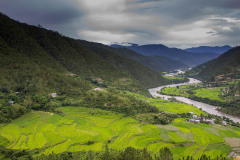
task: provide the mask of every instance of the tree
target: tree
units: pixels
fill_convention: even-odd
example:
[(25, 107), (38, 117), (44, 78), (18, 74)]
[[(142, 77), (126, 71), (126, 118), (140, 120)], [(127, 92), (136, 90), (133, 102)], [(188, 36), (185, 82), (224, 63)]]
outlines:
[(163, 148), (161, 148), (159, 152), (159, 157), (157, 157), (157, 160), (173, 160), (173, 155), (170, 150), (169, 148), (165, 147)]

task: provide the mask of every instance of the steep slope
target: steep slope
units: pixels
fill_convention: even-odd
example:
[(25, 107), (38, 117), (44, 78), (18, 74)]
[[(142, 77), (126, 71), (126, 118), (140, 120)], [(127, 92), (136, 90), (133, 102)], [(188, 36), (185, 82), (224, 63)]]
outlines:
[(210, 53), (219, 54), (219, 55), (226, 52), (232, 48), (231, 46), (226, 45), (224, 46), (217, 46), (213, 47), (209, 46), (204, 46), (196, 47), (185, 49), (184, 50), (188, 52), (197, 53)]
[[(132, 76), (139, 81), (141, 85), (149, 87), (158, 86), (156, 85), (170, 83), (168, 80), (164, 79), (160, 74), (155, 71), (152, 70), (131, 59), (125, 57), (121, 55), (119, 55), (119, 52), (111, 47), (97, 43), (94, 43), (86, 41), (82, 41), (78, 40), (78, 41), (86, 46), (92, 51), (103, 58), (105, 60), (110, 61), (108, 62), (115, 66), (122, 71), (127, 72)], [(113, 73), (113, 78), (115, 75), (115, 73)]]
[[(136, 62), (120, 55), (113, 51), (111, 47), (100, 45), (103, 47), (95, 47), (95, 43), (79, 41), (63, 36), (56, 32), (37, 27), (24, 24), (12, 20), (6, 16), (1, 14), (0, 17), (0, 24), (1, 28), (0, 32), (1, 52), (2, 62), (0, 67), (6, 69), (5, 73), (1, 72), (2, 73), (0, 85), (2, 87), (8, 87), (3, 82), (8, 82), (8, 79), (13, 80), (13, 76), (20, 78), (16, 75), (24, 75), (25, 72), (36, 73), (36, 70), (50, 74), (49, 77), (54, 77), (47, 71), (50, 70), (52, 74), (58, 74), (70, 78), (65, 74), (72, 73), (79, 75), (82, 81), (87, 85), (89, 81), (86, 81), (86, 79), (93, 81), (100, 78), (107, 86), (109, 86), (121, 88), (121, 85), (129, 89), (144, 88), (152, 87), (156, 85), (166, 84), (167, 80), (163, 78), (160, 74), (147, 68)], [(25, 83), (27, 78), (27, 73), (25, 78), (17, 80), (22, 83)], [(48, 89), (48, 84), (43, 80), (43, 88)], [(16, 90), (18, 83), (16, 83), (9, 88)], [(12, 73), (14, 74), (7, 75), (6, 72)], [(11, 72), (9, 68), (14, 68)], [(36, 66), (38, 69), (32, 69)], [(36, 78), (34, 75), (32, 78)], [(123, 82), (122, 79), (126, 79)]]
[(182, 68), (187, 68), (188, 66), (180, 62), (174, 61), (166, 57), (160, 56), (144, 56), (138, 53), (126, 48), (116, 48), (115, 50), (120, 54), (131, 59), (140, 63), (149, 68), (154, 70), (158, 72), (162, 72), (169, 71)]
[(193, 74), (197, 75), (196, 76), (196, 77), (201, 78), (205, 80), (212, 81), (216, 80), (216, 76), (223, 74), (233, 74), (233, 76), (237, 76), (238, 73), (239, 75), (240, 63), (240, 47), (235, 47), (223, 54), (217, 58), (206, 63), (198, 66), (193, 69), (188, 73)]
[[(0, 123), (7, 123), (32, 110), (41, 110), (51, 112), (55, 112), (57, 107), (62, 106), (77, 106), (94, 107), (132, 115), (136, 113), (157, 111), (155, 108), (146, 103), (123, 94), (119, 90), (125, 90), (144, 94), (148, 94), (148, 88), (165, 84), (172, 82), (164, 78), (158, 73), (130, 59), (120, 55), (110, 47), (100, 44), (84, 41), (75, 40), (61, 35), (59, 33), (41, 28), (17, 22), (0, 13), (0, 95), (1, 99), (0, 104)], [(93, 89), (100, 87), (102, 88), (96, 91)]]
[(176, 48), (170, 48), (161, 44), (155, 44), (143, 45), (141, 46), (133, 44), (132, 46), (125, 46), (117, 45), (113, 45), (113, 47), (116, 47), (127, 48), (146, 56), (152, 56), (156, 55), (159, 56), (163, 56), (171, 59), (175, 61), (180, 61), (185, 64), (191, 66), (199, 65), (200, 64), (210, 60), (217, 57), (219, 55), (213, 54), (209, 54), (207, 53), (203, 54), (186, 52), (186, 51)]
[(175, 61), (169, 58), (162, 56), (148, 56), (149, 60), (150, 58), (151, 60), (163, 65), (166, 69), (166, 71), (170, 71), (178, 69), (182, 69), (190, 67), (189, 66), (185, 64), (180, 61)]

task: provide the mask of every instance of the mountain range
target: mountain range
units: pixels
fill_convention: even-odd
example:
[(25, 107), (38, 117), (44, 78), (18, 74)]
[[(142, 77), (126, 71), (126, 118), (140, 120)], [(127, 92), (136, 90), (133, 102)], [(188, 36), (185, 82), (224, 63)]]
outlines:
[(174, 61), (180, 62), (186, 65), (191, 66), (195, 66), (203, 63), (215, 58), (219, 56), (219, 54), (213, 53), (196, 53), (188, 52), (184, 50), (176, 48), (170, 48), (162, 44), (156, 44), (140, 45), (128, 43), (126, 43), (127, 45), (116, 44), (112, 44), (111, 47), (118, 48), (127, 48), (141, 54), (145, 56), (157, 56), (166, 57)]
[(119, 52), (118, 53), (125, 57), (127, 57), (142, 64), (147, 67), (156, 71), (160, 73), (163, 72), (170, 71), (178, 69), (188, 68), (189, 66), (179, 61), (175, 61), (169, 58), (162, 56), (145, 56), (138, 53), (129, 49), (125, 48), (117, 48), (115, 49)]
[(194, 77), (200, 78), (204, 80), (210, 81), (214, 81), (217, 80), (219, 75), (223, 75), (226, 76), (231, 75), (232, 78), (236, 78), (236, 76), (239, 76), (240, 70), (240, 47), (234, 47), (217, 58), (205, 63), (198, 66), (189, 71), (190, 74), (194, 74), (196, 76)]
[(219, 54), (219, 55), (224, 53), (231, 49), (233, 47), (226, 45), (224, 46), (217, 46), (213, 47), (209, 46), (205, 46), (195, 47), (184, 49), (185, 51), (195, 53), (210, 53)]

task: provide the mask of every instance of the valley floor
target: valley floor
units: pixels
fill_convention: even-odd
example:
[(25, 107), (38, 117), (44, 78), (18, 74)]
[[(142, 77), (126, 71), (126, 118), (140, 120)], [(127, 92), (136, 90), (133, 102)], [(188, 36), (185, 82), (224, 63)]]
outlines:
[[(0, 126), (0, 134), (1, 144), (10, 149), (29, 149), (35, 156), (43, 154), (60, 153), (66, 151), (76, 152), (74, 151), (88, 150), (99, 151), (103, 150), (105, 145), (108, 144), (109, 148), (120, 150), (132, 145), (135, 149), (147, 147), (147, 150), (151, 151), (153, 154), (158, 152), (163, 147), (169, 147), (173, 153), (175, 159), (190, 155), (197, 159), (204, 153), (213, 157), (220, 155), (226, 156), (231, 152), (232, 147), (236, 147), (232, 142), (233, 139), (240, 140), (240, 128), (228, 127), (218, 125), (196, 124), (191, 123), (182, 118), (175, 119), (174, 122), (168, 125), (154, 125), (141, 123), (131, 117), (124, 117), (123, 115), (114, 113), (113, 112), (81, 107), (72, 107), (70, 106), (58, 108), (64, 115), (60, 115), (53, 113), (38, 111), (33, 111), (15, 120), (9, 124)], [(166, 107), (164, 103), (159, 101), (158, 107), (161, 109), (161, 103)], [(175, 105), (173, 103), (167, 107), (170, 108)]]

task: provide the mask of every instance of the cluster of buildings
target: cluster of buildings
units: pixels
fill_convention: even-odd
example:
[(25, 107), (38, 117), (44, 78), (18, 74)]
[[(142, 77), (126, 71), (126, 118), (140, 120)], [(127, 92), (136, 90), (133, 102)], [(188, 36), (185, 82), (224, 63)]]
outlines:
[[(205, 119), (207, 118), (201, 116), (199, 117), (192, 112), (188, 112), (191, 114), (192, 114), (192, 119), (189, 120), (189, 122), (197, 123), (201, 123), (201, 120), (206, 123), (213, 124), (215, 124), (215, 119), (213, 118), (209, 119)], [(222, 121), (222, 125), (226, 126), (227, 124), (227, 122), (226, 121)]]

